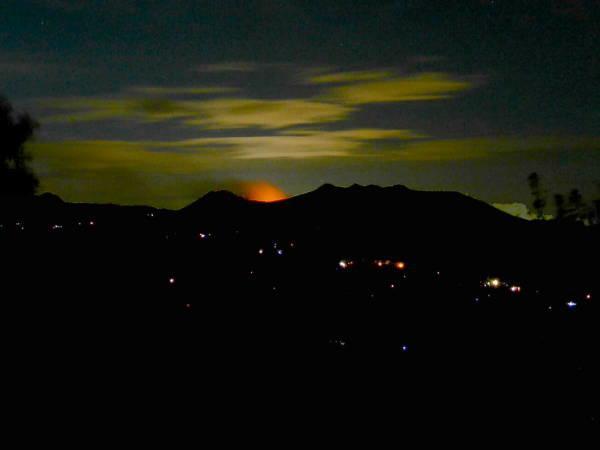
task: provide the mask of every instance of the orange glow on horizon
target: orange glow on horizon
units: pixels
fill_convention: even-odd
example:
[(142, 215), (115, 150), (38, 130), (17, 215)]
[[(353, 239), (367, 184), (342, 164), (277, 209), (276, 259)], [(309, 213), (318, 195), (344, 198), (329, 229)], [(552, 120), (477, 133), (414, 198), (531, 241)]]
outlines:
[(281, 189), (267, 182), (253, 182), (251, 183), (247, 183), (244, 187), (243, 196), (250, 200), (262, 202), (273, 202), (285, 199), (288, 197)]

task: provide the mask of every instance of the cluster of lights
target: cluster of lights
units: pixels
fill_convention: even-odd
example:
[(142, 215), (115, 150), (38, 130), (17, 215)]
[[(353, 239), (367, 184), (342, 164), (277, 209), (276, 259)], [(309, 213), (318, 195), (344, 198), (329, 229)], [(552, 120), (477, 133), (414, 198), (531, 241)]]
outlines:
[(343, 348), (344, 347), (348, 344), (347, 343), (345, 340), (341, 339), (333, 339), (329, 341), (331, 345), (332, 344)]
[(499, 288), (505, 284), (498, 278), (489, 278), (483, 283), (484, 287), (491, 288), (495, 288), (493, 289)]
[(25, 225), (24, 223), (19, 221), (15, 223), (15, 227), (19, 229), (21, 231), (25, 231)]
[(384, 260), (377, 259), (379, 260), (374, 260), (374, 264), (378, 267), (380, 268), (392, 266), (396, 269), (400, 270), (404, 270), (406, 268), (406, 264), (404, 262), (400, 261), (393, 261), (388, 259)]
[(482, 283), (485, 288), (498, 289), (503, 287), (507, 288), (511, 293), (518, 294), (522, 292), (522, 287), (518, 285), (514, 284), (509, 284), (500, 280), (499, 278), (489, 278)]
[(354, 265), (354, 261), (348, 260), (340, 260), (338, 264), (340, 268), (345, 269), (352, 267)]

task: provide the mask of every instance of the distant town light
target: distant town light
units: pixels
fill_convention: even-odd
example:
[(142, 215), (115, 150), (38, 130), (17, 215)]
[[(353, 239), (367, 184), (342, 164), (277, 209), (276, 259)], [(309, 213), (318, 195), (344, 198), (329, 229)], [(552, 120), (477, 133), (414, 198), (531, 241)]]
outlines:
[(403, 270), (405, 267), (406, 266), (404, 262), (400, 262), (400, 261), (395, 263), (395, 267), (399, 270)]
[(568, 303), (567, 301), (567, 306), (571, 309), (575, 308), (577, 305), (577, 303), (573, 301), (569, 301)]
[(484, 284), (485, 287), (498, 288), (502, 285), (502, 282), (497, 278), (490, 278), (486, 280)]
[(339, 263), (339, 267), (344, 268), (342, 269), (346, 269), (348, 266), (347, 262), (345, 260), (341, 260)]
[(175, 280), (176, 281), (174, 277), (170, 277), (168, 281), (170, 282), (168, 283), (172, 285), (175, 284)]

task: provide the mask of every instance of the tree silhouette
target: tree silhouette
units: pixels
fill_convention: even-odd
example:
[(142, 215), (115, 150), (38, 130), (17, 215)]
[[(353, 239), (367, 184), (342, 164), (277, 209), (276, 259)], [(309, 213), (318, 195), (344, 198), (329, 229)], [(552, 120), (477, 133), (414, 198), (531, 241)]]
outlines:
[(10, 103), (4, 98), (0, 96), (0, 196), (33, 195), (40, 183), (28, 165), (31, 156), (25, 151), (25, 143), (32, 138), (39, 125), (28, 113), (17, 114)]
[(561, 220), (565, 218), (566, 214), (565, 203), (565, 199), (563, 195), (561, 194), (556, 194), (554, 195), (554, 199), (556, 210), (556, 218), (557, 220)]
[(529, 175), (528, 180), (529, 185), (532, 195), (534, 199), (533, 204), (533, 208), (536, 212), (537, 218), (542, 220), (544, 217), (544, 209), (546, 205), (545, 197), (540, 185), (540, 180), (539, 176), (535, 171)]
[(569, 194), (569, 202), (572, 214), (575, 220), (581, 220), (584, 213), (584, 208), (583, 197), (578, 189), (572, 189)]

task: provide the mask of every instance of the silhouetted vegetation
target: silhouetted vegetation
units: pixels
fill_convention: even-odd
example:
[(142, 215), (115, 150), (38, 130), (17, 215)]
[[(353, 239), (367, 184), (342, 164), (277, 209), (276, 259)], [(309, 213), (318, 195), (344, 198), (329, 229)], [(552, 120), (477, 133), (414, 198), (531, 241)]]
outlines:
[[(600, 223), (600, 199), (593, 200), (590, 205), (586, 204), (582, 194), (578, 188), (571, 189), (567, 197), (561, 193), (557, 193), (553, 195), (555, 210), (555, 220), (562, 222), (580, 223), (586, 225), (594, 225)], [(538, 219), (544, 219), (544, 209), (546, 205), (545, 192), (541, 186), (540, 176), (535, 172), (529, 175), (528, 180), (529, 185), (533, 198), (533, 208)], [(597, 190), (600, 192), (600, 183)]]
[(546, 203), (545, 194), (541, 187), (540, 182), (540, 178), (538, 174), (534, 172), (535, 173), (530, 174), (528, 178), (529, 186), (534, 200), (533, 203), (533, 208), (536, 213), (537, 218), (541, 220), (544, 218), (544, 210)]
[(556, 216), (557, 220), (561, 220), (566, 216), (565, 201), (564, 195), (560, 194), (555, 194), (554, 197), (555, 204), (556, 210)]
[(28, 113), (16, 113), (12, 105), (4, 98), (0, 96), (0, 196), (13, 196), (34, 195), (39, 184), (37, 178), (28, 165), (30, 157), (25, 148), (25, 144), (32, 138), (39, 125)]

